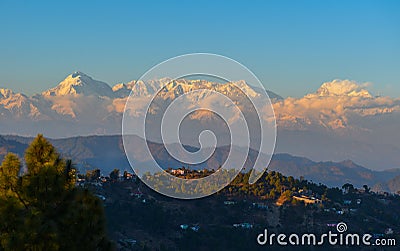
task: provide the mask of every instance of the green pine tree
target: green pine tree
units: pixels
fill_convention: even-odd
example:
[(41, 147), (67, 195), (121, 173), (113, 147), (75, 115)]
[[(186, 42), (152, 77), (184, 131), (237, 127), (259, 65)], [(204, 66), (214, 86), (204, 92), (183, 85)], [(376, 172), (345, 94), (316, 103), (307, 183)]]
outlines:
[(42, 135), (38, 135), (27, 149), (25, 155), (25, 161), (27, 168), (27, 173), (20, 175), (21, 163), (17, 156), (13, 154), (8, 154), (0, 167), (0, 250), (111, 250), (112, 246), (105, 233), (105, 218), (102, 204), (98, 198), (88, 191), (75, 187), (75, 178), (76, 172), (71, 161), (63, 160), (52, 145)]

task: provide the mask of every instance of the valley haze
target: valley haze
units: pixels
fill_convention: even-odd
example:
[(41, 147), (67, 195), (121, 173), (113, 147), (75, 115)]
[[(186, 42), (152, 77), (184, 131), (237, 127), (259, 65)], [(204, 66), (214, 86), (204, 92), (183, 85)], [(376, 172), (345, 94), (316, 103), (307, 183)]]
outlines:
[[(332, 187), (340, 187), (346, 183), (350, 183), (357, 187), (361, 187), (366, 184), (375, 191), (385, 191), (394, 193), (400, 190), (400, 169), (392, 169), (381, 171), (377, 171), (371, 170), (357, 164), (350, 160), (337, 162), (327, 161), (318, 162), (302, 157), (294, 156), (287, 154), (275, 154), (272, 159), (268, 167), (268, 171), (277, 171), (287, 176), (292, 176), (298, 178), (303, 177), (306, 179), (325, 184)], [(87, 171), (99, 168), (103, 175), (107, 175), (115, 168), (125, 171), (131, 172), (132, 171), (123, 148), (122, 137), (118, 135), (110, 135), (108, 136), (84, 136), (60, 139), (50, 139), (50, 142), (59, 150), (63, 157), (73, 160), (80, 173), (85, 174)], [(236, 148), (232, 149), (228, 146), (221, 146), (216, 148), (214, 154), (204, 162), (196, 165), (186, 165), (171, 157), (163, 144), (151, 142), (145, 142), (144, 139), (134, 136), (133, 142), (134, 148), (138, 148), (139, 144), (148, 144), (155, 159), (160, 166), (165, 169), (186, 166), (194, 170), (206, 169), (210, 170), (214, 169), (224, 163), (231, 150), (235, 156), (236, 151), (245, 151), (245, 148)], [(13, 152), (22, 157), (27, 147), (33, 139), (29, 137), (13, 136), (0, 136), (0, 161), (7, 152)], [(259, 153), (251, 148), (243, 170), (248, 171), (247, 167), (253, 166), (255, 160)], [(145, 166), (148, 161), (141, 152), (136, 152), (135, 157), (141, 166)], [(177, 147), (173, 145), (169, 147)]]

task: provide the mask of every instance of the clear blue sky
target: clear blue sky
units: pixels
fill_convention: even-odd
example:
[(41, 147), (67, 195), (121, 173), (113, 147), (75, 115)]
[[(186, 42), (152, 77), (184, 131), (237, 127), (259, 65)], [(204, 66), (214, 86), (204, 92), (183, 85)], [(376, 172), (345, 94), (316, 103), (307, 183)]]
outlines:
[(9, 1), (0, 0), (0, 86), (31, 94), (52, 87), (73, 71), (80, 70), (111, 85), (136, 79), (148, 69), (158, 63), (171, 57), (191, 52), (209, 52), (228, 56), (246, 65), (260, 78), (267, 88), (284, 96), (300, 96), (316, 90), (322, 82), (338, 78), (373, 83), (372, 91), (400, 98), (400, 1), (199, 1), (192, 3), (173, 1)]

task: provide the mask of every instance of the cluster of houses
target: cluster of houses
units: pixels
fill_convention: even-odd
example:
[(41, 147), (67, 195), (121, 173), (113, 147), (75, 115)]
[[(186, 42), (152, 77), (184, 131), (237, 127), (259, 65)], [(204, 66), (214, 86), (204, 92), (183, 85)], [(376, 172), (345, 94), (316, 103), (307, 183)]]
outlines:
[(140, 188), (136, 189), (138, 190), (132, 191), (128, 194), (132, 197), (135, 197), (137, 199), (141, 199), (142, 203), (146, 203), (147, 202), (145, 198), (142, 198), (144, 194), (140, 191)]
[[(196, 232), (198, 232), (200, 228), (201, 227), (197, 224), (191, 225), (186, 224), (182, 224), (178, 227), (182, 230), (185, 231), (190, 230)], [(245, 223), (241, 223), (233, 224), (232, 226), (235, 228), (247, 229), (251, 229), (255, 226), (254, 225), (246, 222)]]
[(338, 215), (350, 214), (354, 214), (358, 212), (358, 208), (361, 204), (362, 202), (362, 198), (361, 200), (360, 198), (353, 201), (354, 200), (343, 200), (343, 203), (341, 204), (336, 203), (335, 207), (330, 208), (326, 208), (325, 207), (324, 212), (329, 213), (334, 213)]
[[(350, 213), (357, 213), (358, 209), (362, 202), (362, 198), (358, 198), (354, 200), (346, 199), (345, 201), (344, 199), (342, 203), (338, 203), (334, 206), (336, 207), (329, 208), (325, 208), (324, 211), (329, 213), (330, 212), (337, 213), (335, 214), (342, 215)], [(322, 204), (323, 202), (320, 195), (314, 193), (310, 190), (306, 190), (300, 189), (299, 191), (293, 194), (292, 198), (299, 201), (303, 201), (306, 204), (316, 204), (314, 205)]]
[[(134, 173), (130, 173), (125, 171), (123, 175), (118, 177), (118, 179), (112, 179), (108, 176), (100, 176), (100, 172), (98, 172), (98, 177), (96, 178), (89, 179), (85, 176), (83, 175), (79, 175), (76, 180), (76, 186), (84, 187), (91, 186), (89, 187), (94, 187), (96, 192), (95, 196), (105, 203), (104, 205), (106, 206), (106, 204), (112, 202), (112, 199), (105, 196), (101, 194), (103, 189), (103, 184), (107, 183), (108, 182), (114, 182), (131, 181), (129, 180), (135, 181), (137, 177)], [(130, 195), (139, 199), (141, 199), (143, 194), (141, 192), (139, 188), (136, 192), (131, 189), (130, 190)], [(142, 199), (142, 203), (146, 203), (146, 199)]]
[(182, 169), (172, 169), (170, 172), (175, 175), (182, 175), (186, 174), (186, 170)]
[(235, 205), (238, 203), (235, 201), (224, 201), (224, 205)]
[[(254, 202), (250, 204), (250, 208), (265, 210), (269, 209), (269, 208), (267, 204), (263, 202)], [(246, 222), (242, 223), (238, 223), (231, 225), (235, 228), (248, 229), (252, 229), (254, 225), (250, 223)], [(231, 205), (235, 205), (238, 203), (235, 201), (224, 201), (224, 205), (231, 206)]]
[(233, 224), (233, 227), (238, 228), (248, 229), (252, 229), (253, 227), (253, 225), (249, 223), (240, 223), (238, 224)]
[[(389, 236), (394, 234), (394, 230), (391, 228), (386, 228), (384, 232), (385, 233), (374, 233), (372, 234), (373, 238), (381, 238), (389, 235)], [(329, 228), (336, 229), (337, 225), (337, 223), (328, 223), (325, 225)]]
[(269, 209), (268, 205), (266, 203), (256, 202), (254, 203), (252, 203), (252, 207), (255, 208), (263, 210), (265, 210)]
[[(261, 209), (261, 210), (265, 210), (269, 209), (268, 205), (266, 204), (268, 203), (262, 202), (254, 202), (250, 204), (250, 208)], [(224, 201), (224, 205), (230, 206), (235, 205), (238, 203), (235, 201)]]
[(128, 249), (135, 248), (133, 247), (137, 244), (137, 240), (128, 238), (124, 238), (126, 239), (120, 239), (118, 240), (118, 244), (120, 248), (124, 248)]
[(194, 172), (201, 173), (205, 171), (206, 170), (199, 169), (201, 170), (194, 170), (183, 168), (180, 168), (176, 169), (168, 169), (167, 171), (172, 174), (175, 175), (183, 175)]
[(181, 224), (180, 227), (181, 230), (191, 230), (195, 232), (198, 232), (200, 228), (201, 227), (197, 224), (193, 225), (184, 224)]
[[(89, 181), (86, 176), (82, 175), (79, 175), (76, 180), (76, 185), (79, 186), (83, 186), (87, 184), (89, 184), (95, 186), (102, 186), (103, 183), (106, 183), (112, 181), (112, 179), (108, 176), (101, 176), (99, 175), (96, 179), (92, 180)], [(117, 180), (118, 181), (123, 181), (130, 180), (134, 181), (138, 178), (137, 177), (134, 173), (132, 173), (125, 171), (124, 174), (119, 176)]]

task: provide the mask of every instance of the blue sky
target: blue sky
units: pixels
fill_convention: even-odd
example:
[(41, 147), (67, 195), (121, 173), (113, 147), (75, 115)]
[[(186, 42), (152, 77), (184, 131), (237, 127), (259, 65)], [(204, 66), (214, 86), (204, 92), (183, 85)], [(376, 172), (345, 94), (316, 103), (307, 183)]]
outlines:
[(322, 83), (337, 78), (355, 80), (359, 82), (372, 82), (372, 91), (378, 94), (400, 97), (400, 1), (198, 1), (194, 3), (170, 1), (8, 1), (0, 0), (0, 86), (30, 94), (52, 87), (73, 71), (80, 70), (111, 85), (139, 78), (146, 70), (158, 63), (171, 57), (187, 53), (200, 52), (210, 52), (230, 57), (244, 64), (258, 76), (267, 88), (284, 96), (300, 96), (316, 90)]

